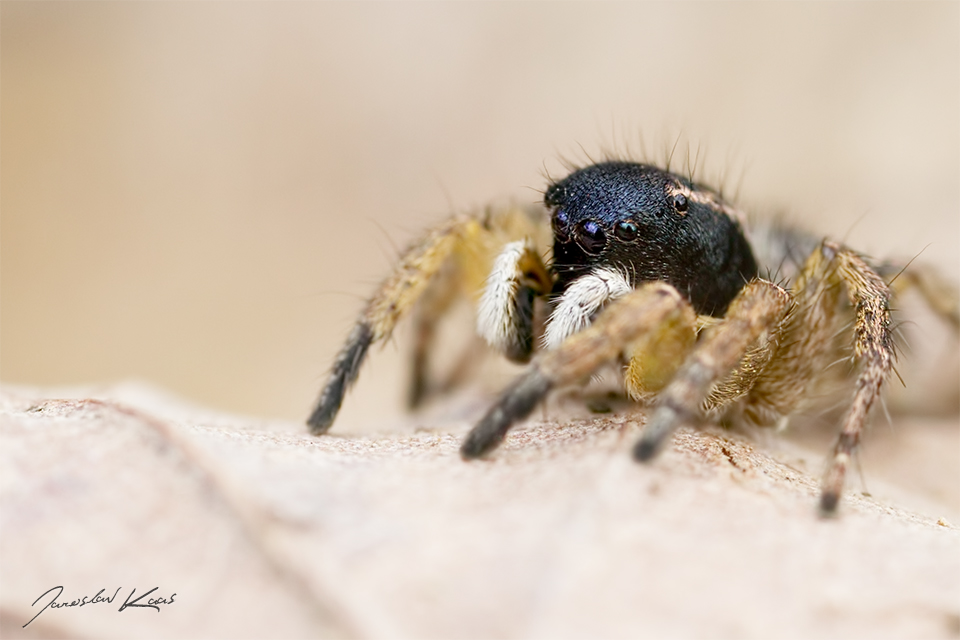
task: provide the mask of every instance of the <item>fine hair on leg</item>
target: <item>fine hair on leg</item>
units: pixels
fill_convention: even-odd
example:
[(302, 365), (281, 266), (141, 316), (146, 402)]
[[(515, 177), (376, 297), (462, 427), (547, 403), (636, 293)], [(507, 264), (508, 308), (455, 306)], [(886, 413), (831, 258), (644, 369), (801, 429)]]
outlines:
[(956, 331), (960, 331), (960, 291), (955, 283), (951, 281), (938, 270), (929, 264), (908, 264), (904, 266), (897, 266), (888, 263), (876, 269), (877, 273), (889, 279), (887, 283), (894, 295), (898, 297), (905, 291), (912, 289), (917, 291), (931, 310)]
[[(399, 263), (366, 304), (355, 326), (335, 359), (327, 382), (307, 423), (312, 434), (321, 435), (329, 429), (335, 419), (347, 390), (356, 379), (360, 368), (371, 345), (388, 340), (399, 321), (410, 314), (424, 296), (428, 299), (417, 326), (421, 345), (414, 350), (414, 379), (410, 397), (418, 403), (426, 386), (425, 357), (438, 315), (445, 312), (457, 294), (479, 288), (477, 272), (488, 273), (494, 254), (507, 241), (535, 235), (536, 221), (531, 218), (529, 211), (514, 206), (497, 209), (489, 209), (476, 216), (460, 215), (449, 219), (429, 232), (405, 251)], [(536, 273), (545, 283), (550, 279), (537, 256), (542, 272)], [(448, 275), (457, 282), (448, 284), (441, 281)], [(439, 278), (440, 284), (432, 286)]]
[(493, 267), (486, 281), (478, 307), (477, 320), (477, 331), (490, 347), (504, 355), (508, 359), (517, 363), (525, 363), (529, 361), (534, 345), (534, 297), (547, 295), (551, 286), (551, 279), (532, 241), (528, 238), (507, 244), (493, 262)]
[(593, 324), (567, 338), (556, 348), (544, 352), (534, 359), (527, 371), (501, 395), (499, 399), (468, 435), (461, 448), (461, 455), (466, 459), (477, 458), (494, 449), (503, 439), (508, 431), (516, 422), (525, 418), (550, 390), (559, 386), (581, 383), (602, 366), (617, 359), (636, 339), (649, 335), (653, 339), (665, 332), (676, 332), (678, 325), (694, 326), (696, 317), (689, 303), (672, 287), (665, 283), (655, 282), (646, 284), (611, 303), (597, 318)]
[(869, 410), (880, 393), (881, 385), (891, 372), (895, 358), (895, 348), (892, 333), (889, 306), (891, 294), (886, 282), (856, 252), (832, 243), (824, 243), (824, 250), (834, 252), (838, 276), (846, 287), (850, 303), (855, 307), (854, 344), (854, 356), (859, 368), (852, 402), (843, 422), (833, 454), (823, 479), (820, 506), (821, 514), (828, 516), (835, 512), (841, 493), (848, 464), (858, 444)]
[(736, 367), (748, 351), (765, 333), (774, 331), (790, 308), (792, 299), (784, 289), (767, 281), (756, 279), (746, 285), (733, 300), (724, 317), (704, 330), (693, 351), (658, 398), (655, 408), (641, 438), (634, 449), (634, 458), (645, 462), (655, 455), (665, 440), (675, 429), (683, 424), (700, 422), (702, 415), (702, 407), (711, 389)]
[(413, 341), (410, 364), (410, 376), (407, 397), (407, 408), (416, 410), (432, 391), (430, 384), (429, 354), (434, 344), (439, 322), (459, 295), (461, 275), (455, 260), (447, 260), (444, 266), (428, 285), (416, 306), (413, 321)]
[(758, 377), (748, 394), (743, 407), (743, 415), (755, 424), (766, 425), (777, 423), (793, 412), (809, 393), (812, 382), (827, 369), (835, 354), (833, 337), (837, 329), (837, 323), (847, 321), (841, 313), (842, 284), (838, 276), (833, 252), (820, 245), (807, 257), (790, 290), (795, 304), (784, 321), (779, 343), (776, 352)]

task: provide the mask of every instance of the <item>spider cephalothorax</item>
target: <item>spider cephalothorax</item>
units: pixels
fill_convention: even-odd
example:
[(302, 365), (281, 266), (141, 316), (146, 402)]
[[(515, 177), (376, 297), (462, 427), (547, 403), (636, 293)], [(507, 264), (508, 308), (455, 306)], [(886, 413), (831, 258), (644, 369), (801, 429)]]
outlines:
[(543, 201), (551, 208), (554, 237), (552, 268), (557, 275), (554, 293), (562, 293), (572, 281), (600, 266), (620, 269), (634, 287), (640, 282), (659, 281), (668, 283), (683, 293), (699, 314), (721, 315), (744, 284), (757, 275), (757, 265), (737, 220), (717, 205), (720, 201), (710, 193), (673, 174), (648, 165), (624, 162), (608, 162), (589, 166), (548, 187)]
[[(895, 355), (889, 308), (894, 291), (881, 276), (899, 274), (902, 266), (891, 263), (875, 268), (850, 248), (776, 224), (745, 225), (744, 216), (714, 192), (682, 176), (649, 165), (614, 160), (584, 167), (546, 188), (543, 206), (491, 208), (475, 216), (457, 216), (436, 228), (405, 253), (396, 269), (369, 301), (332, 367), (330, 378), (308, 423), (315, 435), (328, 430), (371, 344), (388, 339), (399, 319), (416, 308), (411, 405), (418, 404), (426, 390), (426, 359), (436, 324), (458, 292), (480, 292), (476, 330), (491, 347), (517, 363), (529, 361), (538, 342), (544, 347), (469, 434), (460, 452), (466, 460), (487, 454), (554, 388), (584, 382), (601, 367), (620, 364), (626, 392), (635, 399), (652, 400), (650, 417), (633, 454), (639, 460), (649, 460), (676, 427), (709, 419), (740, 418), (759, 424), (781, 423), (802, 404), (828, 365), (851, 351), (856, 362), (846, 415), (824, 480), (820, 506), (825, 514), (836, 510), (846, 469), (870, 410), (892, 368)], [(913, 286), (956, 328), (960, 321), (955, 291), (930, 271), (911, 266), (898, 279), (897, 288)], [(535, 322), (537, 304), (546, 305), (546, 322)], [(778, 273), (778, 285), (761, 277), (762, 273)], [(849, 337), (839, 346), (836, 336), (844, 330)]]

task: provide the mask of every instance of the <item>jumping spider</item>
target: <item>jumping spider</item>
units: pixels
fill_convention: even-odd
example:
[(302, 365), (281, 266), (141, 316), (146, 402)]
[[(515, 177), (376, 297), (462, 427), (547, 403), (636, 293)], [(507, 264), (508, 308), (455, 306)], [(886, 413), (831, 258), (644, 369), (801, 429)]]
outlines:
[[(632, 454), (638, 461), (650, 460), (677, 426), (733, 417), (762, 425), (782, 423), (799, 405), (832, 362), (853, 355), (855, 379), (837, 442), (822, 483), (821, 513), (835, 512), (850, 458), (856, 448), (869, 411), (893, 369), (896, 354), (889, 308), (893, 295), (914, 286), (931, 307), (955, 327), (960, 326), (956, 290), (930, 270), (891, 263), (872, 265), (865, 257), (838, 242), (819, 239), (777, 223), (751, 223), (716, 192), (668, 170), (628, 161), (606, 161), (578, 169), (546, 188), (542, 206), (492, 208), (478, 215), (455, 217), (434, 229), (405, 253), (396, 269), (368, 302), (337, 358), (308, 425), (315, 436), (327, 432), (371, 344), (388, 339), (398, 321), (417, 306), (412, 405), (423, 396), (426, 357), (436, 323), (460, 290), (480, 292), (476, 329), (489, 346), (516, 363), (529, 362), (538, 339), (543, 349), (470, 432), (460, 450), (465, 460), (480, 457), (498, 446), (514, 423), (526, 417), (552, 388), (584, 382), (600, 368), (611, 363), (621, 365), (626, 393), (636, 400), (653, 398), (650, 418)], [(546, 322), (536, 322), (538, 304), (545, 304)]]

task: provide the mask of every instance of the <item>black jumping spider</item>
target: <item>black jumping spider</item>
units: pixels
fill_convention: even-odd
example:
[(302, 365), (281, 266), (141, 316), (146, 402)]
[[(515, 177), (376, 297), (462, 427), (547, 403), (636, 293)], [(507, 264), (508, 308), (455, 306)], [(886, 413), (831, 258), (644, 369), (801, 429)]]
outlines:
[[(856, 364), (849, 405), (822, 485), (821, 512), (836, 510), (847, 468), (871, 408), (894, 367), (895, 351), (889, 308), (894, 294), (913, 285), (954, 327), (960, 325), (956, 292), (930, 270), (893, 264), (874, 265), (849, 247), (768, 222), (753, 224), (714, 191), (656, 166), (623, 161), (608, 161), (584, 167), (546, 188), (543, 206), (490, 209), (478, 215), (454, 217), (433, 230), (404, 254), (400, 263), (368, 303), (334, 363), (330, 378), (308, 423), (313, 434), (323, 434), (330, 427), (370, 345), (388, 339), (398, 321), (419, 303), (414, 363), (413, 405), (422, 397), (425, 362), (435, 324), (459, 291), (481, 291), (476, 328), (489, 345), (515, 362), (530, 361), (538, 338), (544, 348), (469, 434), (460, 450), (465, 459), (480, 457), (495, 448), (515, 422), (527, 416), (552, 388), (582, 382), (609, 362), (622, 365), (626, 393), (635, 399), (652, 398), (652, 412), (633, 456), (648, 461), (676, 427), (708, 419), (741, 418), (762, 425), (781, 423), (795, 410), (830, 363), (852, 354)], [(538, 327), (534, 307), (547, 304), (547, 321)]]

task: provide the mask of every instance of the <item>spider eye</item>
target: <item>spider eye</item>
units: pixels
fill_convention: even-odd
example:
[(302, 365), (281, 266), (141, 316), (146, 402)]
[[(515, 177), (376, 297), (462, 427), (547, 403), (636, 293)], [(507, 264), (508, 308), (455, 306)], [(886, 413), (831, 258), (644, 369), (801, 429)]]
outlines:
[(597, 222), (593, 220), (588, 219), (580, 222), (576, 227), (576, 238), (581, 247), (588, 253), (597, 254), (602, 251), (606, 243), (605, 233)]
[(634, 222), (628, 220), (617, 223), (614, 230), (615, 235), (621, 240), (627, 242), (635, 240), (639, 234), (639, 230), (637, 226)]
[(687, 211), (688, 207), (688, 202), (686, 197), (683, 193), (679, 193), (673, 196), (673, 204), (676, 210), (681, 213)]
[(557, 211), (553, 219), (554, 235), (557, 240), (562, 243), (569, 242), (570, 239), (569, 232), (570, 223), (568, 214), (562, 211)]
[(557, 184), (554, 184), (548, 187), (544, 195), (544, 201), (547, 206), (556, 206), (561, 205), (566, 195), (566, 188)]

